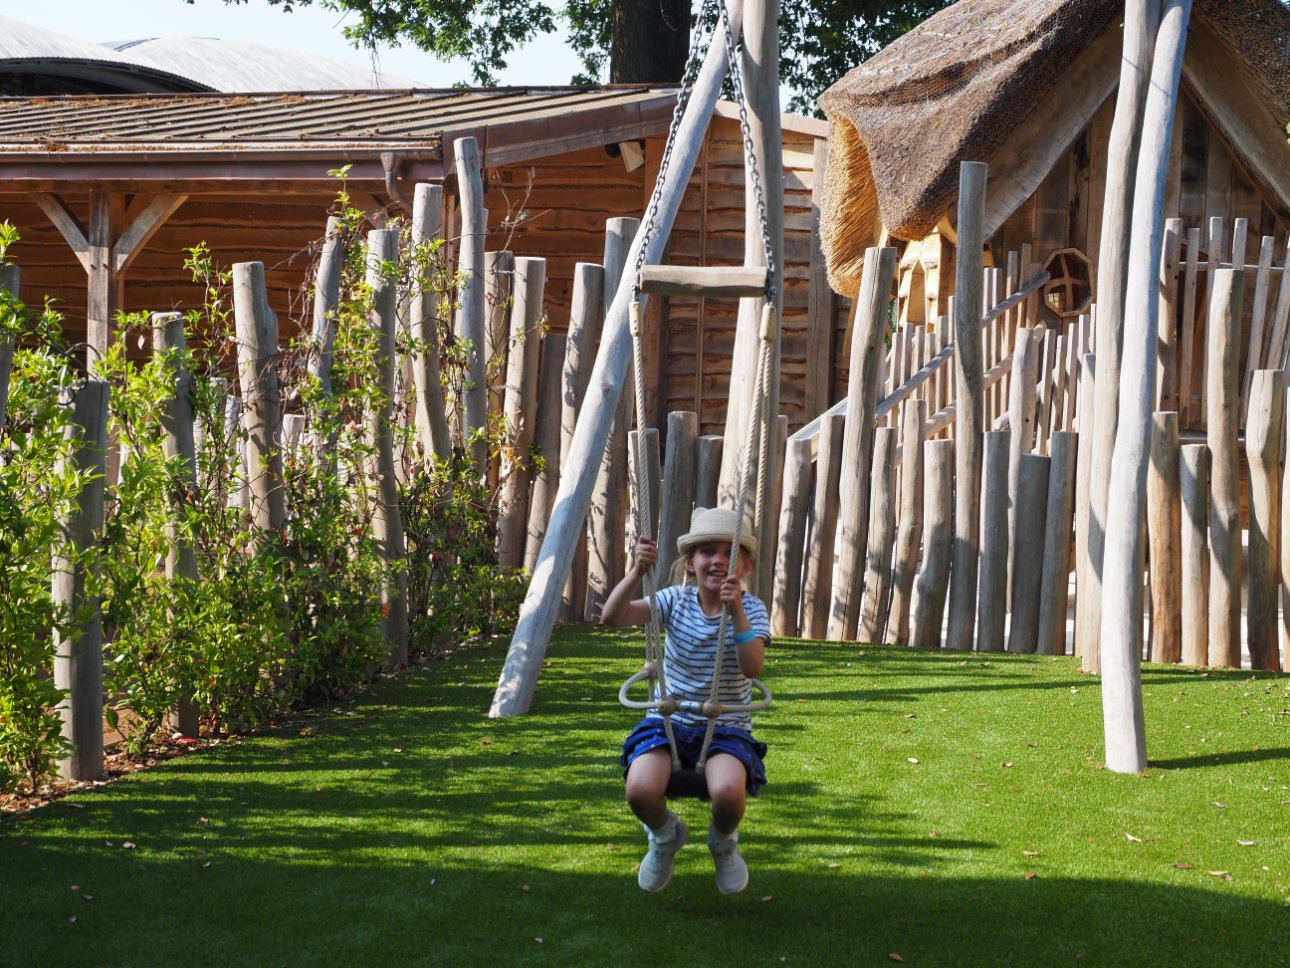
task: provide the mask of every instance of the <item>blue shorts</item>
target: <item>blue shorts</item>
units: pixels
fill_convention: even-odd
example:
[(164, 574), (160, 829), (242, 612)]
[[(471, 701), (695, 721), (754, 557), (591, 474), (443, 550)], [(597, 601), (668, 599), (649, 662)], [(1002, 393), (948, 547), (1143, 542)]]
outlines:
[[(709, 752), (720, 752), (735, 756), (745, 766), (747, 794), (758, 797), (761, 788), (767, 781), (763, 763), (768, 746), (760, 742), (747, 730), (717, 725)], [(619, 762), (625, 771), (638, 756), (656, 748), (669, 746), (662, 719), (658, 717), (646, 717), (623, 742)], [(682, 767), (686, 769), (693, 769), (700, 755), (706, 727), (673, 723), (673, 730)]]

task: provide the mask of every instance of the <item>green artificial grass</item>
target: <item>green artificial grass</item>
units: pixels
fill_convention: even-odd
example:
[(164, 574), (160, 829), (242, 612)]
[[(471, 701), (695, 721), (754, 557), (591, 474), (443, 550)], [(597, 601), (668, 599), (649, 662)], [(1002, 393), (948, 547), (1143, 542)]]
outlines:
[(0, 824), (0, 964), (121, 965), (884, 965), (1270, 965), (1288, 962), (1290, 680), (1259, 674), (1147, 667), (1144, 678), (1150, 766), (1143, 776), (1115, 775), (1102, 767), (1100, 690), (1070, 659), (947, 653), (802, 641), (777, 643), (763, 675), (778, 701), (757, 723), (769, 746), (769, 784), (744, 821), (741, 844), (753, 878), (742, 896), (720, 896), (703, 841), (705, 805), (687, 800), (678, 807), (695, 831), (666, 893), (646, 896), (634, 882), (645, 839), (623, 803), (616, 748), (635, 718), (616, 704), (616, 689), (641, 661), (640, 636), (585, 629), (556, 634), (531, 716), (496, 722), (485, 718), (506, 642), (468, 649), (379, 684), (357, 701), (313, 711), (288, 727), (181, 758)]

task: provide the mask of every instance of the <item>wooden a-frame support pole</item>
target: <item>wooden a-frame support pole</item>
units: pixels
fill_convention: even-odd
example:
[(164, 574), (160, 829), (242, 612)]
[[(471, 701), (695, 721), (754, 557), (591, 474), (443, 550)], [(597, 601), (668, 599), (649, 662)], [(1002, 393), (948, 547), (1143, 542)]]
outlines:
[[(629, 305), (633, 297), (634, 272), (624, 273), (603, 325), (601, 341), (562, 474), (553, 509), (489, 713), (493, 719), (527, 713), (560, 604), (575, 545), (582, 533), (596, 475), (630, 362)], [(726, 74), (727, 54), (724, 37), (719, 32), (712, 42), (678, 128), (669, 168), (656, 196), (650, 202), (625, 260), (633, 267), (641, 256), (647, 264), (657, 263), (665, 249), (670, 230), (685, 193)], [(742, 0), (725, 0), (736, 30), (741, 21)]]
[(87, 365), (92, 372), (96, 360), (103, 356), (111, 342), (113, 318), (121, 307), (124, 275), (136, 257), (155, 233), (189, 196), (181, 194), (164, 194), (151, 197), (138, 196), (126, 207), (123, 197), (95, 187), (90, 193), (90, 206), (88, 227), (73, 213), (60, 196), (52, 193), (34, 193), (32, 198), (63, 236), (87, 274)]
[(1191, 0), (1166, 0), (1155, 47), (1135, 181), (1131, 241), (1129, 245), (1118, 423), (1110, 469), (1110, 492), (1116, 499), (1108, 501), (1102, 573), (1102, 609), (1100, 633), (1106, 766), (1114, 772), (1139, 773), (1147, 766), (1140, 672), (1143, 607), (1142, 576), (1144, 521), (1155, 386), (1159, 306), (1157, 275), (1163, 236), (1165, 186)]

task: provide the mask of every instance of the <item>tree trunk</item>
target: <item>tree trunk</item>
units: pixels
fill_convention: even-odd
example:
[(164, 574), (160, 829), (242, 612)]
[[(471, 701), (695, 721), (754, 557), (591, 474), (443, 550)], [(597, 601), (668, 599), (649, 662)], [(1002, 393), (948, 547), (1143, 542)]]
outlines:
[(611, 32), (610, 83), (673, 83), (681, 81), (688, 53), (691, 0), (619, 0), (615, 5)]

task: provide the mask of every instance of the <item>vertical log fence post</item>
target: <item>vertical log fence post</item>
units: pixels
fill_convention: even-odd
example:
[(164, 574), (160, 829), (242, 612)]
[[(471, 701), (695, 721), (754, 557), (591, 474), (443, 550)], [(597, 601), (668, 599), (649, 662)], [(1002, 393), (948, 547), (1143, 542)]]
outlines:
[(885, 640), (889, 644), (908, 644), (910, 636), (910, 613), (923, 527), (922, 515), (923, 493), (923, 459), (927, 403), (922, 400), (912, 400), (902, 405), (902, 449), (899, 521), (893, 563), (892, 595)]
[(1028, 453), (1021, 455), (1018, 473), (1018, 484), (1015, 496), (1015, 522), (1016, 534), (1012, 575), (1012, 613), (1007, 645), (1008, 652), (1034, 653), (1038, 644), (1043, 560), (1050, 461), (1048, 457)]
[(983, 376), (980, 322), (984, 313), (982, 280), (985, 204), (987, 165), (981, 162), (961, 162), (958, 199), (955, 334), (956, 413), (954, 427), (956, 473), (955, 478), (954, 538), (951, 555), (947, 648), (970, 651), (974, 644), (979, 559), (983, 433)]
[(836, 641), (854, 639), (861, 606), (864, 554), (868, 543), (870, 492), (869, 470), (872, 459), (875, 412), (880, 384), (888, 306), (896, 261), (895, 248), (868, 248), (865, 253), (861, 286), (857, 301), (850, 360), (850, 374), (844, 440), (842, 446), (842, 473), (838, 506), (837, 560), (834, 570), (832, 611), (828, 635)]
[(553, 506), (560, 472), (562, 391), (562, 374), (566, 351), (566, 334), (548, 332), (542, 338), (540, 372), (535, 413), (530, 419), (535, 426), (533, 441), (536, 454), (542, 465), (534, 470), (529, 509), (524, 565), (530, 571), (534, 567)]
[(523, 564), (527, 523), (529, 518), (530, 452), (535, 432), (535, 415), (539, 377), (538, 362), (541, 335), (538, 328), (542, 317), (546, 272), (546, 259), (516, 258), (515, 263), (511, 318), (509, 363), (506, 378), (505, 421), (510, 438), (505, 445), (501, 471), (501, 494), (498, 510), (498, 563), (505, 567), (518, 568)]
[(1210, 454), (1207, 444), (1189, 444), (1181, 447), (1179, 486), (1182, 508), (1181, 553), (1181, 602), (1182, 664), (1195, 667), (1205, 666), (1208, 661), (1208, 600), (1210, 555), (1208, 543), (1209, 482)]
[(834, 547), (836, 536), (839, 480), (841, 473), (845, 418), (840, 414), (827, 414), (821, 423), (814, 490), (814, 519), (809, 547), (803, 591), (802, 632), (805, 637), (824, 639), (829, 631), (831, 578), (834, 572)]
[(1075, 626), (1074, 656), (1081, 657), (1082, 642), (1079, 633), (1079, 601), (1093, 578), (1089, 573), (1092, 566), (1088, 543), (1089, 527), (1089, 482), (1094, 433), (1093, 426), (1096, 371), (1096, 354), (1084, 353), (1080, 368), (1080, 385), (1077, 404), (1077, 428), (1079, 435), (1077, 455), (1075, 505), (1076, 621)]
[(668, 414), (662, 506), (659, 510), (657, 571), (658, 583), (663, 585), (678, 554), (676, 540), (687, 531), (694, 503), (695, 465), (695, 448), (699, 424), (697, 412), (689, 411), (676, 411)]
[(62, 736), (74, 745), (73, 751), (58, 762), (59, 775), (72, 780), (93, 780), (102, 777), (104, 761), (103, 732), (103, 642), (100, 603), (95, 593), (98, 563), (92, 551), (98, 545), (104, 525), (104, 510), (109, 384), (89, 379), (76, 388), (69, 403), (71, 413), (66, 436), (74, 443), (70, 459), (76, 472), (84, 476), (80, 494), (61, 523), (62, 543), (52, 558), (52, 600), (57, 613), (64, 616), (69, 625), (53, 629), (55, 687), (67, 691), (58, 706)]
[(1004, 651), (1005, 635), (1010, 524), (1009, 467), (1011, 452), (1011, 432), (1007, 430), (986, 432), (983, 467), (983, 516), (982, 549), (978, 593), (978, 650), (985, 652)]
[(779, 533), (774, 574), (774, 587), (771, 606), (772, 636), (798, 636), (800, 624), (803, 561), (813, 480), (813, 466), (810, 442), (805, 440), (790, 440), (787, 444), (779, 518)]
[(411, 238), (415, 258), (428, 260), (417, 264), (410, 311), (411, 361), (415, 392), (414, 425), (422, 454), (446, 463), (452, 456), (452, 441), (446, 415), (441, 377), (440, 326), (437, 309), (439, 295), (432, 286), (434, 264), (429, 259), (428, 246), (441, 234), (442, 185), (418, 184), (415, 191)]
[(891, 569), (895, 532), (895, 457), (898, 432), (893, 428), (880, 428), (875, 431), (871, 478), (873, 483), (869, 513), (868, 541), (865, 562), (864, 593), (857, 631), (857, 640), (868, 643), (881, 642), (887, 621), (889, 598), (891, 590)]
[[(169, 461), (178, 458), (183, 498), (175, 502), (167, 528), (168, 550), (165, 565), (166, 578), (170, 581), (181, 580), (195, 584), (198, 580), (198, 563), (195, 549), (180, 519), (197, 490), (197, 463), (194, 430), (193, 383), (184, 358), (185, 347), (184, 316), (178, 312), (152, 315), (154, 353), (165, 360), (170, 369), (175, 392), (166, 402), (162, 417), (164, 454)], [(173, 711), (174, 727), (182, 736), (192, 738), (198, 735), (198, 708), (190, 699), (179, 701)]]
[(1226, 268), (1212, 272), (1208, 322), (1207, 385), (1208, 439), (1211, 456), (1210, 544), (1211, 562), (1209, 589), (1209, 665), (1239, 667), (1241, 663), (1241, 586), (1242, 582), (1239, 463), (1237, 417), (1239, 411), (1237, 362), (1239, 354), (1237, 335), (1243, 291), (1243, 275)]
[[(7, 411), (14, 347), (14, 337), (0, 329), (0, 428), (4, 427), (7, 417)], [(20, 285), (20, 267), (0, 263), (0, 289), (17, 299), (19, 295)]]
[(487, 419), (487, 394), (485, 302), (486, 279), (484, 274), (486, 219), (484, 211), (480, 152), (477, 139), (468, 136), (457, 139), (454, 144), (454, 159), (460, 195), (461, 235), (458, 254), (462, 281), (456, 325), (456, 334), (469, 342), (469, 361), (463, 405), (463, 429), (473, 463), (483, 474), (486, 470), (488, 445), (483, 433)]
[(233, 265), (233, 296), (245, 442), (245, 458), (249, 484), (250, 511), (258, 542), (262, 544), (271, 536), (278, 541), (286, 519), (280, 439), (281, 418), (280, 394), (277, 370), (278, 340), (278, 322), (267, 301), (263, 263), (247, 262)]
[(1036, 416), (1036, 385), (1042, 347), (1038, 332), (1032, 328), (1020, 328), (1015, 333), (1011, 367), (1012, 379), (1009, 407), (1010, 452), (1008, 478), (1009, 497), (1008, 558), (1009, 582), (1007, 596), (1011, 606), (1012, 584), (1011, 576), (1018, 560), (1015, 550), (1017, 531), (1015, 520), (1021, 457), (1032, 452), (1034, 447)]
[(924, 550), (912, 600), (911, 643), (915, 647), (932, 649), (941, 648), (944, 611), (948, 588), (952, 537), (954, 444), (953, 440), (930, 440), (924, 444)]
[(385, 669), (391, 670), (407, 665), (409, 630), (405, 552), (406, 546), (394, 456), (393, 409), (396, 364), (397, 286), (384, 269), (397, 259), (398, 232), (394, 229), (379, 229), (368, 233), (366, 282), (372, 294), (372, 309), (368, 323), (377, 338), (377, 363), (382, 394), (380, 407), (369, 409), (367, 434), (376, 447), (372, 470), (375, 480), (377, 497), (372, 520), (373, 533), (385, 570), (380, 591), (382, 626), (389, 650)]
[[(597, 474), (588, 518), (589, 560), (586, 614), (589, 621), (598, 621), (603, 602), (626, 569), (625, 527), (629, 503), (627, 469), (627, 431), (633, 412), (631, 392), (618, 398)], [(637, 219), (613, 218), (606, 221), (603, 298), (605, 313), (624, 279), (629, 246), (640, 225)], [(636, 379), (629, 359), (626, 369), (625, 380)]]
[[(561, 467), (567, 469), (575, 429), (593, 363), (595, 342), (602, 315), (603, 266), (590, 263), (576, 263), (574, 273), (570, 319), (567, 335), (563, 375)], [(588, 560), (585, 512), (582, 519), (574, 527), (577, 536), (572, 543), (570, 572), (562, 597), (560, 616), (565, 622), (582, 622), (586, 599)]]
[(701, 435), (696, 444), (695, 505), (701, 507), (714, 507), (717, 502), (720, 472), (724, 447), (724, 437), (720, 435)]
[(1075, 434), (1065, 431), (1054, 431), (1049, 438), (1049, 474), (1039, 607), (1040, 621), (1037, 642), (1037, 652), (1047, 655), (1064, 655), (1066, 650), (1070, 568), (1072, 547), (1075, 473), (1077, 439)]
[(1175, 663), (1181, 659), (1182, 637), (1182, 512), (1180, 484), (1178, 413), (1170, 411), (1154, 413), (1148, 476), (1147, 514), (1149, 565), (1151, 596), (1151, 657), (1156, 662)]
[(1278, 609), (1281, 469), (1283, 436), (1282, 427), (1285, 393), (1285, 372), (1278, 370), (1255, 370), (1250, 386), (1246, 444), (1250, 475), (1249, 510), (1249, 567), (1247, 617), (1247, 640), (1252, 668), (1264, 670), (1280, 669), (1277, 613)]

